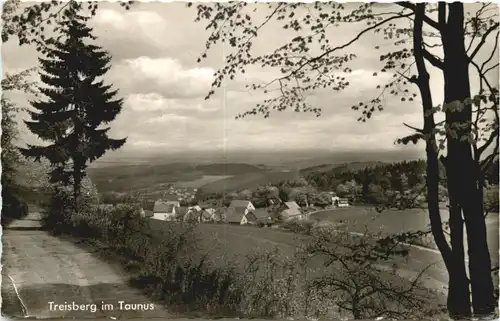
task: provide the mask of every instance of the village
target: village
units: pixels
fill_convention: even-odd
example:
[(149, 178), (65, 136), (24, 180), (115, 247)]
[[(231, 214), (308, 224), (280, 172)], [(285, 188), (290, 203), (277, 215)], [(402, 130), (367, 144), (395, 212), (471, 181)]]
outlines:
[[(177, 221), (203, 223), (224, 223), (229, 224), (269, 226), (279, 222), (285, 222), (295, 220), (306, 220), (312, 212), (329, 208), (341, 208), (350, 206), (348, 198), (341, 198), (331, 192), (330, 205), (317, 207), (312, 203), (302, 207), (294, 201), (290, 201), (284, 202), (280, 199), (269, 199), (266, 207), (257, 208), (250, 200), (238, 199), (233, 199), (228, 206), (213, 206), (213, 203), (207, 202), (197, 202), (191, 206), (183, 197), (176, 198), (174, 194), (155, 201), (153, 211), (141, 209), (139, 214), (145, 218), (167, 221)], [(191, 195), (190, 200), (195, 199)]]

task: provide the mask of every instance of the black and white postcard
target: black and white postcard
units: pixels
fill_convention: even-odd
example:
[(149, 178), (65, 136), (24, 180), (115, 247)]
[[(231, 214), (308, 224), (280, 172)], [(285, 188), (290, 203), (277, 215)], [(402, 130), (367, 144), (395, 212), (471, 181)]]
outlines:
[(493, 320), (498, 318), (499, 282), (499, 7), (494, 2), (285, 2), (37, 1), (3, 0), (2, 5), (1, 180), (2, 214), (1, 305), (2, 319), (89, 320), (147, 319), (246, 320)]

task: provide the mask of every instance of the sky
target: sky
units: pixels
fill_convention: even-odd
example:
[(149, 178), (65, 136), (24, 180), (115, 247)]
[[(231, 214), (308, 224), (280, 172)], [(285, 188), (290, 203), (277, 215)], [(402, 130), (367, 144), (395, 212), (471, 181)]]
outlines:
[[(350, 65), (353, 72), (349, 75), (350, 87), (341, 91), (324, 90), (311, 93), (309, 98), (312, 106), (322, 108), (322, 114), (319, 118), (312, 114), (295, 112), (291, 110), (273, 113), (266, 119), (259, 115), (236, 120), (235, 115), (253, 108), (267, 96), (261, 91), (247, 91), (245, 85), (255, 83), (264, 83), (280, 75), (276, 70), (254, 67), (226, 84), (225, 94), (220, 88), (210, 100), (203, 99), (211, 88), (214, 72), (223, 66), (223, 49), (217, 45), (200, 64), (196, 60), (203, 51), (209, 34), (203, 22), (195, 23), (196, 9), (186, 7), (185, 3), (157, 3), (135, 2), (128, 12), (116, 3), (103, 3), (91, 23), (98, 38), (95, 42), (112, 55), (112, 68), (105, 77), (107, 84), (112, 84), (124, 101), (123, 109), (111, 126), (110, 136), (117, 138), (128, 137), (123, 150), (134, 152), (157, 150), (177, 151), (226, 149), (230, 150), (247, 149), (279, 150), (294, 149), (357, 150), (395, 150), (403, 147), (394, 144), (395, 139), (412, 133), (403, 123), (418, 127), (423, 123), (419, 98), (411, 103), (403, 103), (397, 98), (387, 97), (383, 100), (384, 110), (365, 123), (357, 122), (360, 112), (351, 110), (352, 104), (371, 99), (380, 93), (375, 87), (390, 80), (392, 74), (373, 76), (381, 67), (375, 45), (388, 49), (390, 45), (379, 36), (369, 33), (358, 40), (350, 49), (359, 57)], [(37, 66), (37, 51), (27, 46), (19, 47), (15, 39), (2, 46), (3, 72), (14, 72)], [(253, 44), (254, 52), (265, 53), (292, 39), (296, 34), (281, 28), (275, 23), (264, 28)], [(344, 44), (357, 35), (361, 26), (350, 24), (333, 29), (328, 35), (332, 44)], [(434, 103), (441, 104), (443, 83), (439, 72), (429, 64)], [(28, 97), (21, 93), (11, 93), (10, 97), (20, 105), (27, 106)], [(22, 127), (22, 142), (36, 143), (37, 139)], [(267, 5), (255, 4), (259, 9), (254, 19), (262, 19)], [(498, 83), (498, 69), (492, 75), (494, 83)], [(484, 47), (487, 56), (493, 45), (488, 43)], [(477, 89), (477, 80), (472, 79), (472, 87)]]

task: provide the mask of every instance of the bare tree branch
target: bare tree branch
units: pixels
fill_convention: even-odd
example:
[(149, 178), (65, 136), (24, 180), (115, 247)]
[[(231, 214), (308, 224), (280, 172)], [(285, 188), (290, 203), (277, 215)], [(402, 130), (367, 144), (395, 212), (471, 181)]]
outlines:
[(442, 61), (437, 57), (433, 55), (429, 52), (427, 50), (423, 49), (423, 54), (425, 59), (428, 61), (434, 66), (442, 70), (444, 67), (444, 65)]
[[(427, 16), (424, 15), (423, 20), (426, 23), (435, 29), (439, 31), (441, 30), (441, 26), (435, 21)], [(416, 9), (416, 5), (414, 3), (406, 2), (396, 2), (396, 4), (404, 8), (411, 9), (414, 13)]]
[[(390, 17), (379, 22), (365, 29), (360, 32), (352, 39), (348, 42), (342, 45), (333, 48), (326, 51), (320, 55), (313, 58), (305, 62), (292, 72), (292, 74), (296, 74), (305, 66), (321, 59), (336, 51), (343, 49), (349, 46), (361, 38), (361, 36), (369, 31), (373, 30), (390, 21), (402, 18), (409, 17), (414, 14), (412, 13), (408, 14), (400, 15)], [(287, 78), (289, 77), (284, 77)]]
[(483, 35), (481, 39), (481, 40), (472, 53), (469, 58), (470, 61), (472, 61), (477, 54), (481, 48), (486, 42), (488, 35), (499, 27), (500, 23), (496, 22), (498, 23), (493, 24)]

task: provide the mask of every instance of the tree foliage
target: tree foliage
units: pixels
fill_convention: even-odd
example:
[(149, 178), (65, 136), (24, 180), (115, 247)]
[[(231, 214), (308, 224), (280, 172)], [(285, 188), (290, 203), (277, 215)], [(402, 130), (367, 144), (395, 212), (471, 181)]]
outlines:
[(16, 145), (19, 135), (18, 124), (15, 116), (24, 108), (18, 106), (7, 97), (6, 93), (13, 91), (19, 91), (29, 93), (33, 93), (33, 83), (26, 79), (33, 70), (26, 70), (15, 74), (6, 74), (1, 82), (2, 90), (1, 100), (2, 112), (2, 116), (1, 125), (2, 129), (1, 142), (1, 153), (2, 173), (1, 177), (2, 189), (2, 217), (19, 217), (26, 213), (27, 209), (21, 197), (23, 191), (17, 179), (23, 161)]
[(125, 139), (112, 139), (108, 137), (109, 127), (104, 126), (112, 121), (121, 110), (122, 99), (114, 99), (117, 93), (99, 79), (110, 69), (109, 63), (111, 59), (107, 52), (97, 46), (84, 43), (85, 39), (95, 40), (91, 29), (86, 24), (88, 17), (80, 15), (81, 5), (75, 2), (70, 7), (73, 11), (71, 17), (59, 23), (62, 37), (57, 41), (46, 41), (42, 51), (46, 57), (39, 59), (41, 70), (40, 77), (44, 85), (39, 87), (39, 91), (45, 96), (47, 100), (32, 101), (31, 104), (35, 111), (30, 111), (32, 121), (25, 121), (29, 130), (41, 139), (51, 143), (45, 146), (29, 145), (21, 150), (24, 156), (38, 160), (45, 157), (52, 165), (51, 182), (73, 183), (75, 202), (80, 190), (81, 181), (86, 174), (87, 164), (103, 156), (106, 151), (118, 149), (125, 143)]
[[(2, 15), (2, 41), (7, 42), (13, 38), (17, 38), (20, 45), (32, 45), (36, 47), (37, 51), (43, 51), (47, 42), (54, 42), (61, 38), (61, 25), (69, 21), (76, 12), (77, 7), (85, 8), (90, 16), (95, 16), (99, 7), (99, 2), (93, 1), (78, 2), (74, 0), (66, 1), (60, 1), (54, 0), (42, 2), (36, 4), (24, 6), (19, 10), (21, 2), (18, 0), (8, 0), (4, 3)], [(120, 2), (120, 6), (128, 10), (134, 1)]]

